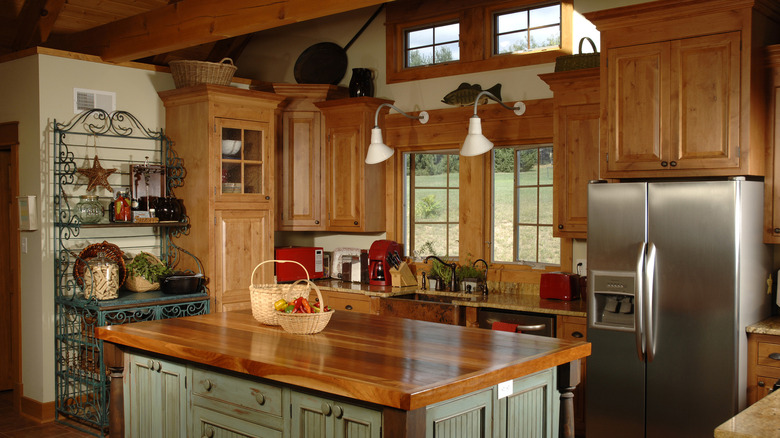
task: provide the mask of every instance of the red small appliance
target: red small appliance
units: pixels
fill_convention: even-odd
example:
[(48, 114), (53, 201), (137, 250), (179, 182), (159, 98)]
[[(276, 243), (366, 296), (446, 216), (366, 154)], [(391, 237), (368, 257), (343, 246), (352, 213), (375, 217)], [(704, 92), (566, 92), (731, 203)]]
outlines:
[[(275, 250), (275, 259), (280, 260), (292, 260), (297, 262), (304, 266), (312, 280), (322, 278), (324, 274), (323, 248), (319, 247), (277, 247)], [(302, 268), (298, 265), (293, 263), (276, 263), (276, 276), (278, 282), (288, 282), (306, 278), (306, 274)]]
[(580, 276), (572, 273), (558, 272), (541, 273), (540, 292), (540, 298), (547, 299), (555, 299), (567, 301), (578, 299), (580, 296), (579, 290), (580, 282)]
[(369, 268), (369, 284), (383, 286), (391, 286), (390, 264), (387, 258), (388, 254), (395, 255), (395, 253), (400, 253), (400, 247), (397, 242), (390, 240), (375, 240), (372, 244), (369, 250), (368, 258)]

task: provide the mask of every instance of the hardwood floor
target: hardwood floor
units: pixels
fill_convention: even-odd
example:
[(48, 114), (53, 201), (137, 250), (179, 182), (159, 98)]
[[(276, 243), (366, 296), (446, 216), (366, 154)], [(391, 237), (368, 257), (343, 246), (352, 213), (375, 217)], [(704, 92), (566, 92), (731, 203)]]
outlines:
[(93, 437), (93, 436), (56, 422), (41, 424), (15, 414), (13, 410), (12, 397), (12, 391), (0, 391), (0, 438), (46, 438), (50, 437), (63, 438), (72, 438)]

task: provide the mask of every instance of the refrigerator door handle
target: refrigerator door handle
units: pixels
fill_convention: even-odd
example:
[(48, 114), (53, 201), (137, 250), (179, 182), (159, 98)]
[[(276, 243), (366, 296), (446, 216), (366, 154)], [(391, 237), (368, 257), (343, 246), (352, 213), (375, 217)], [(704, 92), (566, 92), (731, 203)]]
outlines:
[(645, 325), (643, 329), (646, 343), (644, 348), (648, 364), (654, 360), (655, 344), (654, 303), (655, 295), (654, 282), (656, 266), (657, 250), (653, 242), (648, 242), (647, 257), (645, 273), (646, 277), (644, 282), (646, 288), (643, 297), (644, 301), (643, 305)]
[(634, 329), (635, 333), (637, 354), (640, 361), (645, 361), (645, 347), (646, 343), (644, 329), (644, 315), (643, 311), (644, 307), (643, 299), (644, 293), (645, 269), (646, 262), (647, 242), (643, 242), (639, 244), (636, 266), (636, 283), (634, 302)]

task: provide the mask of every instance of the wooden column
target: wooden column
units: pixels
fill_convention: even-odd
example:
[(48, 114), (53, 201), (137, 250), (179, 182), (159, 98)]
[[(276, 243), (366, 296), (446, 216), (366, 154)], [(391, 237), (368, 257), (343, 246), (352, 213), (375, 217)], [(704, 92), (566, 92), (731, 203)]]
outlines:
[(103, 351), (105, 364), (110, 374), (109, 422), (109, 438), (123, 438), (125, 429), (124, 424), (124, 401), (123, 384), (124, 356), (122, 350), (114, 344), (104, 342), (104, 347)]
[(573, 391), (580, 382), (580, 360), (576, 360), (571, 362), (557, 367), (557, 384), (560, 397), (559, 438), (575, 438)]

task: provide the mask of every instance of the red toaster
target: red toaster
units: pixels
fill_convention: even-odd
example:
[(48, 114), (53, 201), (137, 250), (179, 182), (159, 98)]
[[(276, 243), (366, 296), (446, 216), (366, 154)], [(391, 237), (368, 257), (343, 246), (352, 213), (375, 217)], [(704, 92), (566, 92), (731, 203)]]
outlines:
[(580, 282), (580, 278), (579, 274), (560, 272), (541, 273), (540, 294), (540, 298), (571, 301), (580, 298), (579, 286)]

